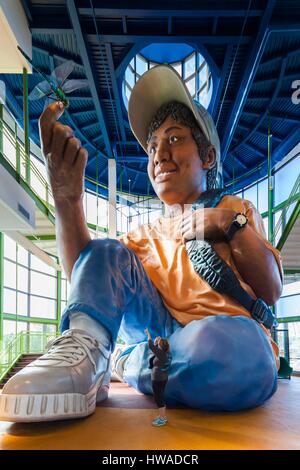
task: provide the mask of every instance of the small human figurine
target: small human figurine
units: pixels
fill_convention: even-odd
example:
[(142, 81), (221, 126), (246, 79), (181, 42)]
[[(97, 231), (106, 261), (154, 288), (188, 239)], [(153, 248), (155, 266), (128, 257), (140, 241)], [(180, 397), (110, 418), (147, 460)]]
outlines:
[(168, 373), (171, 363), (171, 356), (169, 343), (166, 338), (156, 337), (153, 343), (148, 329), (144, 330), (148, 337), (148, 343), (149, 347), (154, 354), (150, 359), (151, 377), (152, 386), (154, 399), (158, 407), (159, 415), (153, 420), (152, 424), (155, 426), (164, 426), (167, 422), (166, 409), (166, 405), (164, 397), (164, 391), (168, 381)]

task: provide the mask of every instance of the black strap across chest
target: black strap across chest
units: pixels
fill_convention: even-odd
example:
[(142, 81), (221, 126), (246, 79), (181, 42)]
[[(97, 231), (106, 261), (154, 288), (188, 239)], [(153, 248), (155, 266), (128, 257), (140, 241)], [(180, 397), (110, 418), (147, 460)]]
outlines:
[[(195, 270), (213, 289), (222, 294), (226, 294), (230, 296), (242, 305), (245, 309), (249, 311), (254, 319), (266, 327), (270, 329), (277, 324), (276, 319), (272, 311), (262, 299), (258, 299), (254, 300), (242, 287), (237, 277), (234, 272), (220, 256), (216, 252), (208, 240), (188, 240), (186, 244), (187, 253), (193, 265)], [(230, 193), (224, 189), (214, 189), (202, 193), (199, 199), (192, 204), (192, 209), (203, 208), (211, 208), (216, 206), (224, 196)]]

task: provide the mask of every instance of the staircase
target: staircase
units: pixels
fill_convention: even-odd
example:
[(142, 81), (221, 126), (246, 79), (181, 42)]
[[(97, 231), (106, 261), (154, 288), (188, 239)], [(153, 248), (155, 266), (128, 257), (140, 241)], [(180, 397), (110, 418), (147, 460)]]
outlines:
[(0, 388), (4, 388), (3, 387), (8, 380), (17, 373), (29, 364), (40, 357), (43, 354), (24, 354), (18, 361), (15, 365), (13, 369), (7, 374), (0, 384)]
[(284, 269), (289, 270), (300, 271), (300, 218), (299, 214), (295, 219), (294, 224), (281, 251)]

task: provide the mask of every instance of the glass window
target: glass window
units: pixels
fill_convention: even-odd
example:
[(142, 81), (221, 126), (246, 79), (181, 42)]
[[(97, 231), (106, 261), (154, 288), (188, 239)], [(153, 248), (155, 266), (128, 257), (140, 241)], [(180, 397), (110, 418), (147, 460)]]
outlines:
[(184, 62), (185, 78), (186, 79), (195, 73), (195, 53), (194, 53)]
[(182, 63), (180, 62), (178, 63), (176, 63), (172, 64), (172, 67), (177, 71), (180, 76), (182, 76)]
[(289, 317), (300, 316), (300, 294), (296, 295), (294, 295), (287, 297), (280, 298), (277, 304), (277, 313), (279, 318)]
[(290, 217), (292, 214), (296, 206), (297, 202), (295, 201), (294, 203), (290, 204), (290, 205), (287, 210), (286, 213), (286, 224), (290, 218)]
[(3, 342), (4, 348), (5, 348), (7, 344), (15, 338), (17, 332), (16, 327), (16, 323), (15, 321), (7, 320), (3, 320)]
[(42, 162), (32, 154), (31, 153), (32, 158), (32, 162), (37, 169), (39, 173), (45, 182), (48, 181), (48, 178), (46, 170), (45, 164)]
[(128, 101), (129, 101), (131, 93), (131, 91), (129, 87), (125, 84), (125, 93)]
[(4, 286), (9, 287), (16, 289), (16, 266), (14, 262), (4, 259)]
[(90, 193), (87, 193), (87, 219), (88, 223), (97, 224), (97, 197), (94, 195)]
[(19, 263), (27, 267), (28, 265), (28, 254), (29, 254), (27, 250), (25, 250), (22, 246), (18, 245), (17, 248), (17, 253), (18, 263)]
[(4, 313), (9, 314), (16, 314), (16, 293), (14, 290), (6, 289), (4, 287), (3, 296), (3, 309)]
[(126, 70), (125, 77), (127, 83), (132, 89), (135, 83), (135, 77), (134, 73), (129, 69), (131, 68), (127, 68)]
[[(212, 77), (207, 64), (203, 58), (199, 53), (194, 52), (188, 55), (185, 59), (168, 64), (173, 67), (181, 77), (183, 77), (189, 89), (193, 99), (197, 99), (207, 108), (211, 100), (213, 84), (212, 81)], [(160, 64), (143, 59), (145, 58), (139, 53), (130, 63), (126, 68), (123, 84), (124, 87), (123, 92), (124, 103), (127, 108), (128, 102), (133, 87), (136, 81), (146, 72), (149, 66), (149, 69)], [(169, 48), (171, 46), (163, 43), (161, 47)], [(200, 78), (200, 74), (202, 81), (199, 88)]]
[(148, 65), (146, 60), (144, 59), (139, 55), (137, 55), (136, 58), (136, 69), (137, 73), (141, 76), (142, 75), (148, 70)]
[(268, 179), (266, 179), (258, 183), (258, 209), (260, 213), (262, 213), (268, 210)]
[(203, 57), (199, 52), (198, 54), (198, 70), (201, 66), (203, 61), (204, 62), (205, 61)]
[(107, 228), (108, 226), (108, 201), (100, 197), (98, 197), (98, 225), (103, 228)]
[(32, 270), (30, 274), (31, 276), (31, 293), (33, 294), (50, 297), (51, 298), (56, 298), (56, 278), (49, 276), (33, 271)]
[(9, 137), (9, 139), (7, 135), (3, 133), (3, 153), (7, 160), (9, 160), (12, 164), (15, 169), (16, 167), (16, 150), (14, 140), (14, 136), (9, 132), (8, 131)]
[(18, 266), (17, 269), (17, 286), (18, 290), (25, 292), (28, 292), (28, 269), (21, 266)]
[(294, 282), (287, 284), (286, 284), (283, 286), (282, 297), (287, 295), (300, 294), (300, 281), (296, 282)]
[(289, 341), (290, 363), (294, 370), (294, 372), (299, 372), (300, 370), (300, 322), (288, 322)]
[(196, 96), (195, 95), (195, 78), (193, 78), (189, 80), (186, 83), (186, 85), (192, 97)]
[(24, 332), (26, 333), (27, 331), (28, 323), (26, 322), (17, 321), (17, 333)]
[(244, 199), (245, 199), (253, 203), (256, 208), (257, 208), (257, 185), (253, 185), (253, 186), (245, 190), (244, 191)]
[(43, 324), (41, 323), (30, 323), (30, 332), (42, 333), (43, 331)]
[(66, 300), (67, 298), (67, 280), (63, 278), (61, 280), (61, 298), (62, 300)]
[(49, 274), (53, 276), (56, 276), (56, 272), (54, 268), (50, 266), (35, 256), (31, 254), (30, 256), (31, 260), (31, 265), (30, 263), (31, 269), (34, 269), (43, 273)]
[(45, 184), (41, 178), (41, 177), (37, 171), (31, 170), (30, 179), (30, 185), (33, 189), (34, 191), (42, 200), (46, 201), (46, 193)]
[(4, 256), (14, 261), (16, 261), (16, 242), (14, 241), (9, 237), (5, 235), (4, 236)]
[(201, 68), (199, 76), (200, 80), (200, 90), (204, 84), (207, 80), (208, 76), (208, 70), (206, 62), (202, 68)]
[(275, 184), (274, 188), (275, 198), (275, 206), (286, 200), (289, 196), (292, 190), (297, 178), (299, 174), (300, 162), (300, 154), (296, 157), (275, 173)]
[(30, 316), (33, 317), (43, 318), (56, 319), (56, 302), (55, 300), (38, 297), (32, 295), (30, 299), (31, 304), (30, 309)]
[(28, 316), (28, 295), (23, 293), (18, 292), (17, 295), (17, 311), (18, 315), (24, 316)]

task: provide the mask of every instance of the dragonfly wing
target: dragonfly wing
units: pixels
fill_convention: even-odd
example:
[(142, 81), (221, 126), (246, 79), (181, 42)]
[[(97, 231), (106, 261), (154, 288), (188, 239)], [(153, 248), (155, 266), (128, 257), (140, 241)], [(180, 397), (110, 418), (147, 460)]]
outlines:
[(75, 66), (74, 62), (71, 60), (67, 61), (65, 61), (65, 62), (54, 69), (51, 75), (51, 77), (55, 79), (58, 87), (61, 87), (67, 78), (71, 73), (73, 70)]
[(45, 79), (45, 81), (38, 83), (31, 92), (28, 97), (29, 100), (36, 100), (41, 98), (46, 95), (47, 95), (52, 92), (52, 90), (48, 82)]
[(70, 79), (72, 80), (67, 80), (63, 86), (63, 91), (68, 94), (76, 90), (84, 87), (88, 87), (88, 80), (86, 79)]

